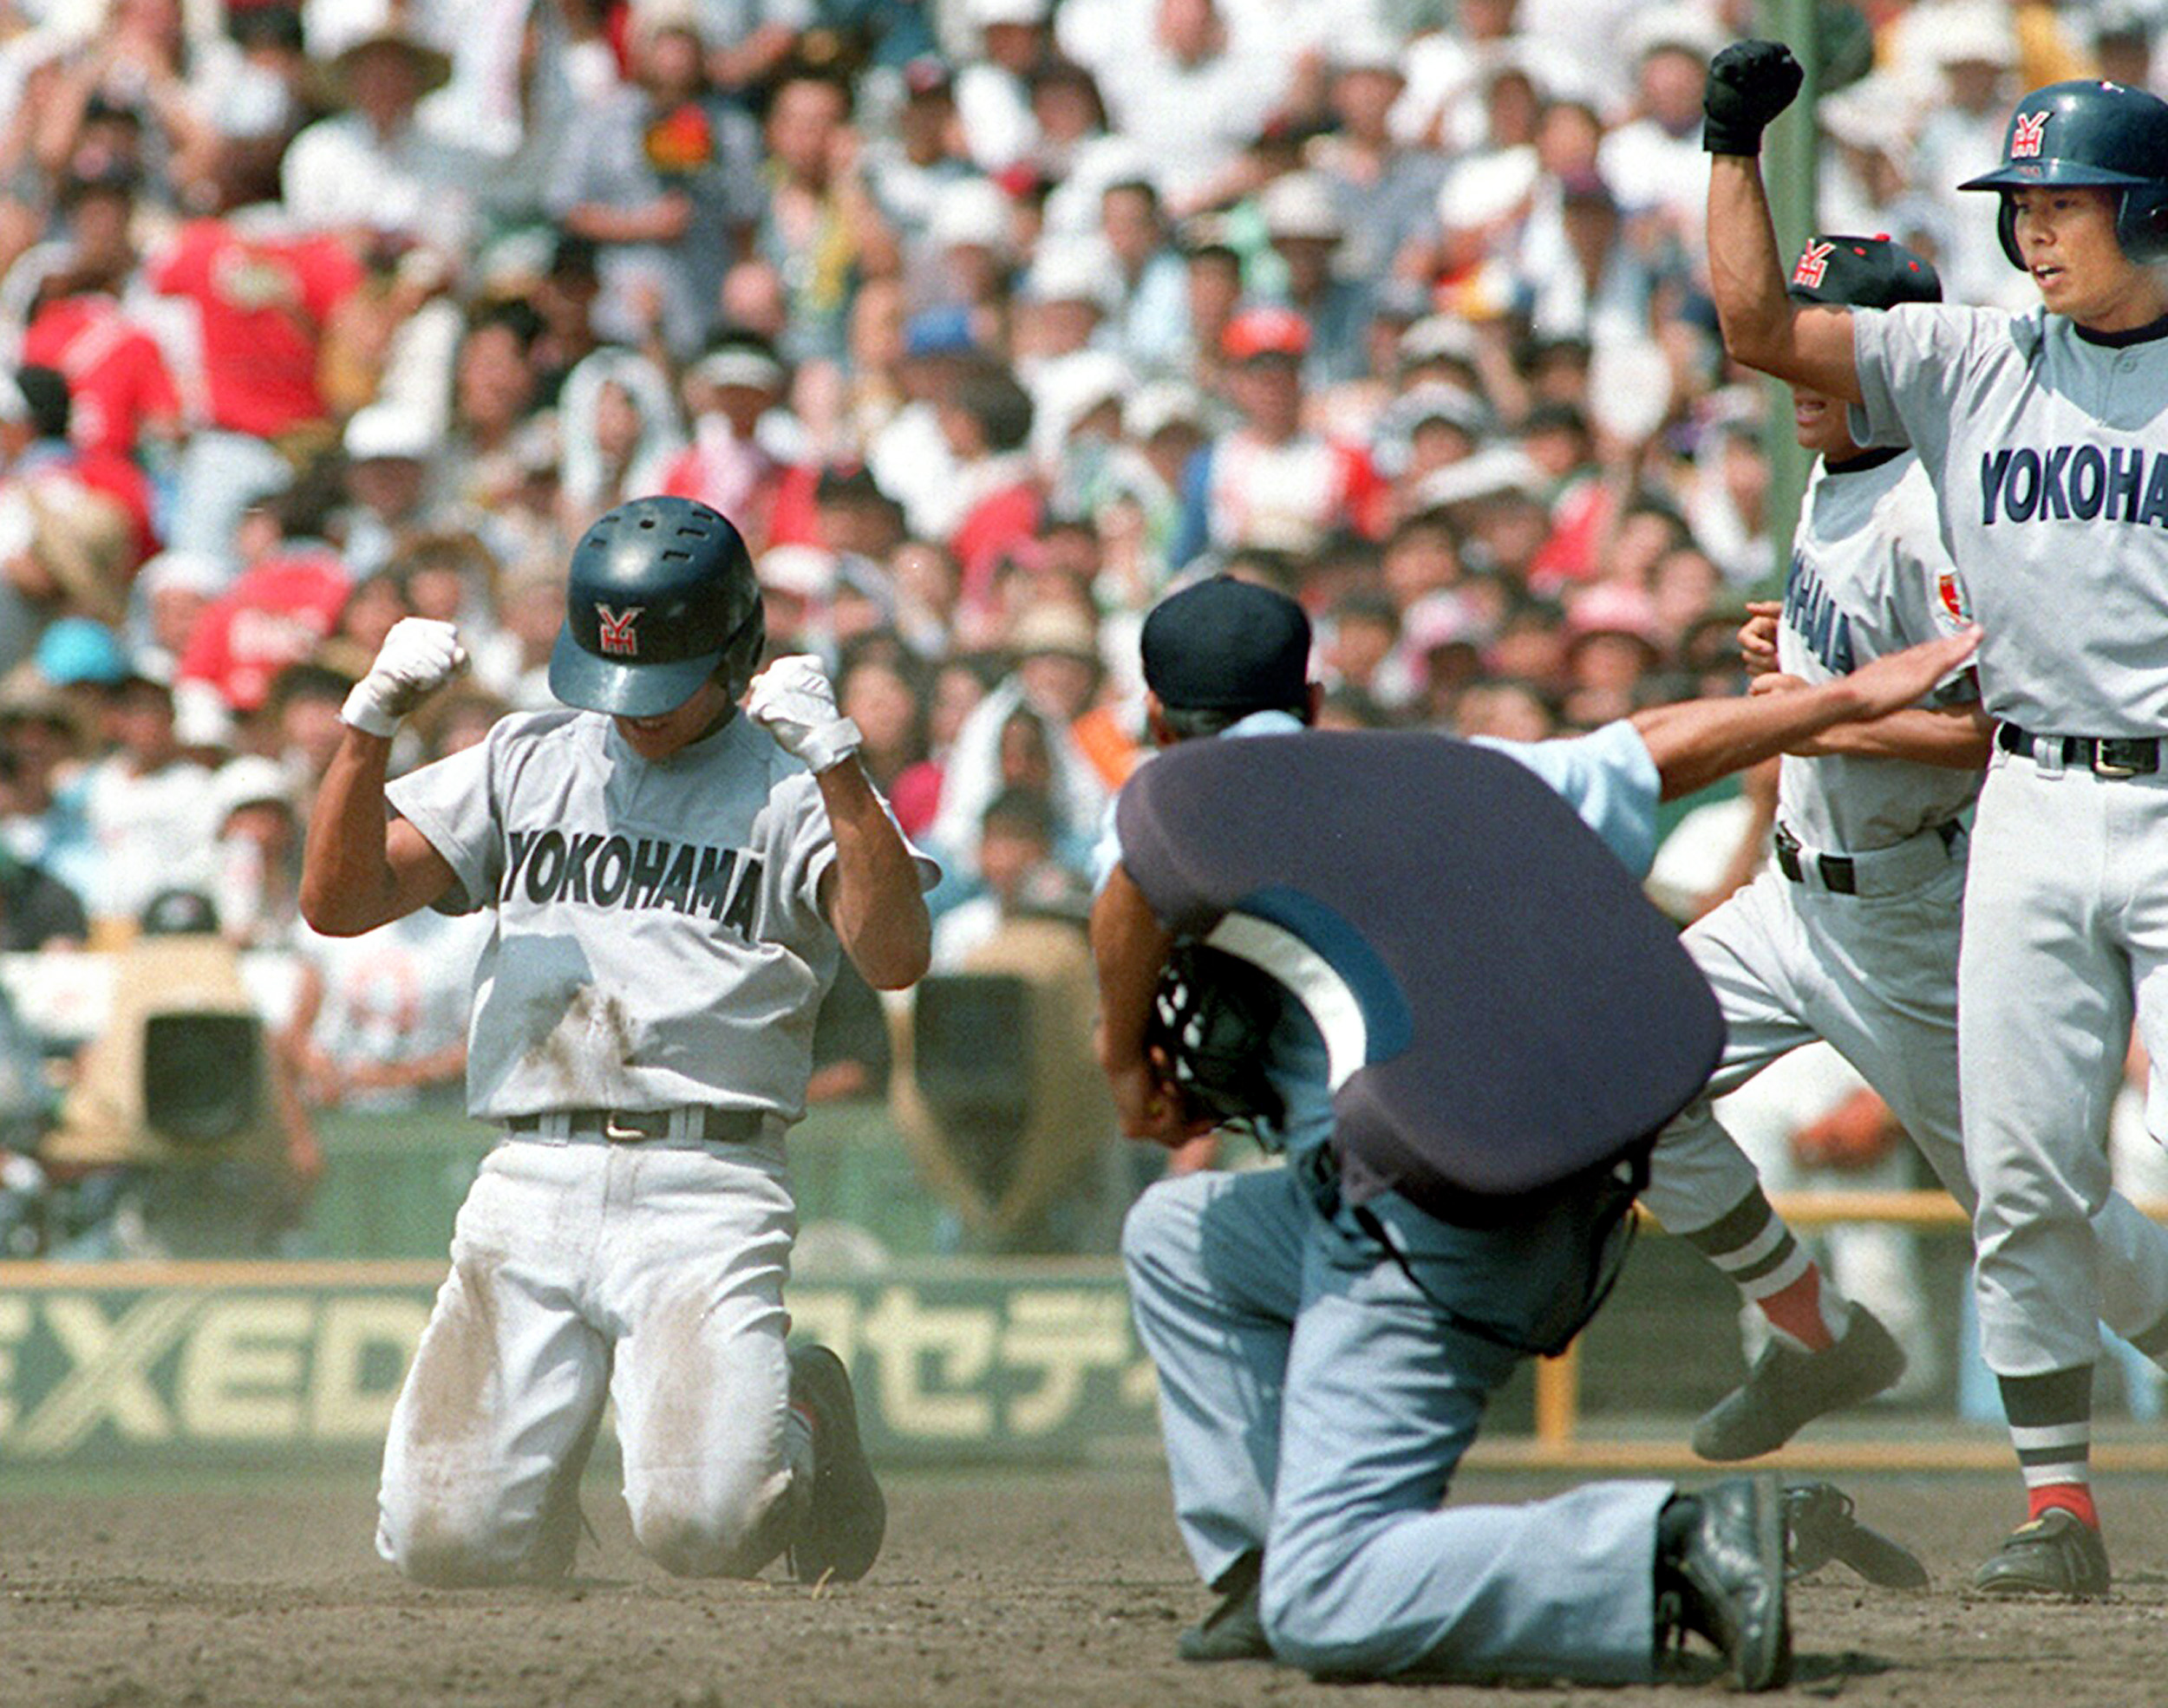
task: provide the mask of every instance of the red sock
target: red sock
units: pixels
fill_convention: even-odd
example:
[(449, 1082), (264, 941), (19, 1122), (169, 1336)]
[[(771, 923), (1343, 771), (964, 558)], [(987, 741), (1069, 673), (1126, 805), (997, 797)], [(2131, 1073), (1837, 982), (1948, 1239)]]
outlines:
[(2028, 1488), (2028, 1521), (2038, 1519), (2051, 1508), (2060, 1508), (2072, 1513), (2091, 1528), (2099, 1529), (2099, 1521), (2088, 1485), (2076, 1483), (2054, 1483)]
[(1774, 1327), (1812, 1352), (1827, 1351), (1835, 1342), (1823, 1315), (1821, 1306), (1821, 1286), (1819, 1267), (1810, 1266), (1798, 1279), (1783, 1288), (1756, 1301), (1759, 1307)]

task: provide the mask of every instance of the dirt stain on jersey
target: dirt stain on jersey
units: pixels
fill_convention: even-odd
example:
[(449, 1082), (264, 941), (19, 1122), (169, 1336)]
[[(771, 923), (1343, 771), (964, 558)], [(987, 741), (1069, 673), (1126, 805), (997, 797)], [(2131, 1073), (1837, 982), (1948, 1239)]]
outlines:
[(540, 1072), (564, 1089), (567, 1100), (610, 1102), (622, 1070), (639, 1065), (635, 1024), (621, 1001), (585, 984), (573, 988), (558, 1020), (524, 1054), (521, 1072)]

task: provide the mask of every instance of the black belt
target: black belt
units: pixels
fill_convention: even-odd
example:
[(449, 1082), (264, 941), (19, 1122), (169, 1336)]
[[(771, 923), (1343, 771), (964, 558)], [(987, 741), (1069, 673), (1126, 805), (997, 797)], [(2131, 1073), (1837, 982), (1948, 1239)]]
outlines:
[[(1857, 894), (1857, 868), (1851, 857), (1825, 853), (1812, 857), (1825, 888), (1833, 893), (1850, 895)], [(1796, 883), (1806, 882), (1802, 844), (1783, 825), (1776, 825), (1773, 838), (1779, 870), (1787, 879)]]
[[(1772, 835), (1779, 871), (1792, 882), (1805, 883), (1806, 859), (1812, 858), (1824, 887), (1832, 893), (1853, 896), (1858, 893), (1858, 864), (1852, 857), (1831, 853), (1806, 856), (1802, 844), (1784, 825), (1777, 825)], [(1953, 819), (1934, 827), (1947, 849), (1954, 845), (1962, 826)]]
[[(674, 1111), (630, 1111), (584, 1108), (559, 1112), (570, 1136), (630, 1143), (661, 1139), (669, 1136)], [(748, 1144), (761, 1137), (765, 1118), (757, 1111), (709, 1107), (699, 1111), (699, 1118), (687, 1136), (701, 1141), (724, 1144)], [(505, 1125), (513, 1132), (537, 1132), (552, 1116), (532, 1114), (508, 1118)]]
[(2099, 738), (2078, 736), (2038, 736), (2007, 721), (1998, 727), (1996, 743), (2003, 751), (2039, 759), (2041, 749), (2059, 755), (2062, 766), (2086, 768), (2110, 779), (2152, 774), (2160, 770), (2160, 740), (2157, 738)]

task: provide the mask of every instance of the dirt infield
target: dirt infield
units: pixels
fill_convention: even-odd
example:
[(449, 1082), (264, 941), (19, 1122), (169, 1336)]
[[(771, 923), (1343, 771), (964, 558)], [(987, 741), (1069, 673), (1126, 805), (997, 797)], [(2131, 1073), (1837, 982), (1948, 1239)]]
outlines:
[[(598, 1477), (587, 1501), (602, 1540), (582, 1549), (579, 1581), (558, 1591), (437, 1593), (402, 1585), (369, 1553), (370, 1493), (362, 1483), (226, 1485), (196, 1494), (0, 1490), (0, 1707), (129, 1708), (455, 1704), (474, 1708), (626, 1703), (650, 1708), (1009, 1705), (1407, 1704), (1406, 1689), (1329, 1687), (1266, 1666), (1187, 1667), (1172, 1658), (1174, 1633), (1201, 1609), (1155, 1474), (919, 1477), (894, 1483), (890, 1548), (867, 1581), (821, 1597), (787, 1583), (692, 1585), (667, 1579), (637, 1556), (614, 1494)], [(2168, 1603), (2168, 1479), (2112, 1478), (2103, 1490), (2120, 1582), (2112, 1603), (2013, 1607), (1968, 1600), (1956, 1586), (2011, 1519), (2015, 1477), (1856, 1479), (1860, 1512), (1917, 1547), (1937, 1581), (1917, 1596), (1870, 1591), (1831, 1567), (1795, 1592), (1801, 1679), (1789, 1697), (1920, 1708), (2119, 1708), (2168, 1698), (2162, 1635)], [(1595, 1692), (1424, 1687), (1423, 1701), (1636, 1705), (1718, 1698), (1716, 1686)], [(1467, 1479), (1461, 1499), (1523, 1498), (1557, 1483), (1486, 1476)]]

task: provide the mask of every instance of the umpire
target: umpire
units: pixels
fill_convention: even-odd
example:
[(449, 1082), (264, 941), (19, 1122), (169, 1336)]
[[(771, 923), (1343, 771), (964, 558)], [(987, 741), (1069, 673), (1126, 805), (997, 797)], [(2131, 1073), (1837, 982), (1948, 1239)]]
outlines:
[(1180, 1644), (1192, 1660), (1273, 1656), (1330, 1675), (1646, 1679), (1668, 1638), (1689, 1629), (1713, 1640), (1745, 1688), (1770, 1689), (1788, 1672), (1784, 1509), (1771, 1482), (1734, 1481), (1692, 1495), (1660, 1482), (1601, 1483), (1525, 1508), (1439, 1508), (1492, 1392), (1526, 1352), (1561, 1347), (1601, 1301), (1654, 1132), (1698, 1091), (1721, 1037), (1708, 988), (1637, 890), (1658, 795), (1682, 792), (1834, 724), (1906, 706), (1968, 656), (1976, 632), (1881, 660), (1837, 682), (1786, 695), (1656, 708), (1587, 737), (1499, 753), (1432, 735), (1283, 734), (1181, 743), (1137, 773), (1119, 799), (1115, 861), (1092, 917), (1101, 989), (1098, 1051), (1126, 1132), (1176, 1146), (1219, 1118), (1247, 1114), (1287, 1167), (1165, 1179), (1133, 1207), (1122, 1245), (1140, 1333), (1157, 1366), (1177, 1517), (1192, 1558), (1221, 1602)]

